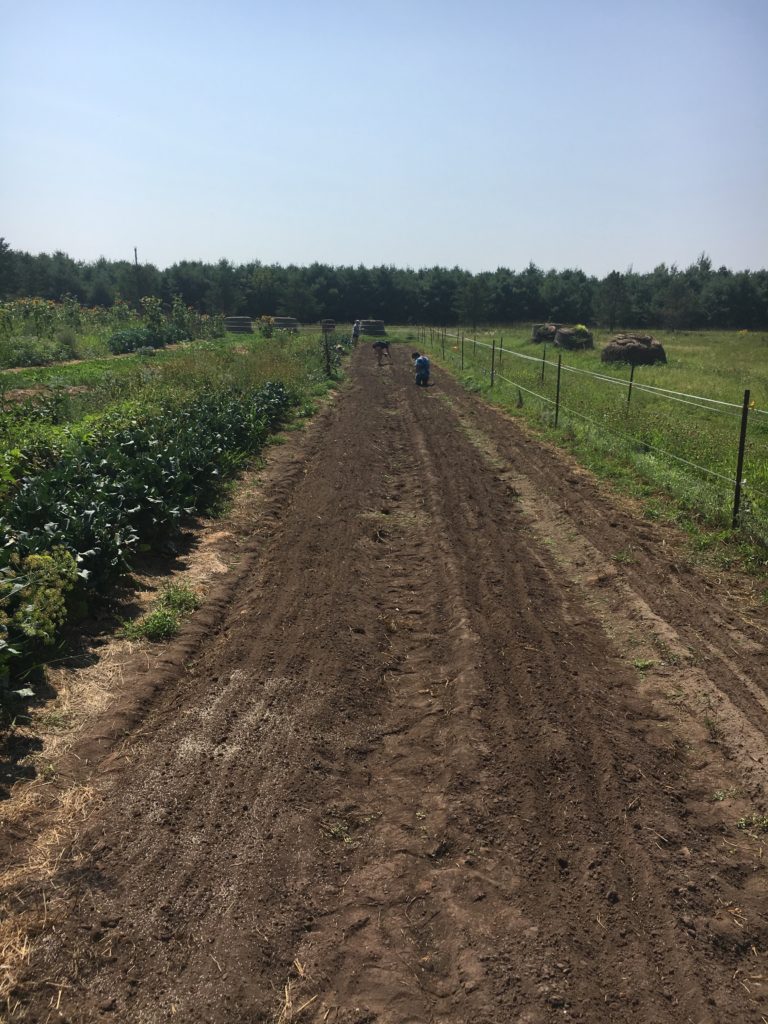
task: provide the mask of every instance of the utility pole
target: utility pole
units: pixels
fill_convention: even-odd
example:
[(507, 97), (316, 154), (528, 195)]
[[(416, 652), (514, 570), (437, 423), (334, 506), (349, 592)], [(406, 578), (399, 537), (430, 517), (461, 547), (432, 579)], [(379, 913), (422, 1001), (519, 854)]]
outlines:
[(140, 311), (141, 290), (140, 271), (137, 252), (137, 247), (134, 247), (134, 257), (135, 279), (135, 288), (136, 292), (135, 299), (135, 306), (137, 311)]

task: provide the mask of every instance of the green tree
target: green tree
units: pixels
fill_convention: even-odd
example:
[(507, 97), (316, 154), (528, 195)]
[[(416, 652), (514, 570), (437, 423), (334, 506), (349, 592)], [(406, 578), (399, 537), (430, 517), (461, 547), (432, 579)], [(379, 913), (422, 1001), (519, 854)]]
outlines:
[(626, 324), (629, 313), (629, 295), (624, 277), (619, 271), (612, 271), (599, 285), (597, 291), (597, 309), (600, 320), (608, 325), (609, 330), (613, 331), (618, 324)]

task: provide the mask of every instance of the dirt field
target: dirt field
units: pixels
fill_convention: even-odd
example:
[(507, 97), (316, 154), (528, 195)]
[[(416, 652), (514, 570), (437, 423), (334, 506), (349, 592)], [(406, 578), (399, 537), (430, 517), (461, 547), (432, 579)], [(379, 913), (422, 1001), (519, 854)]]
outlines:
[[(536, 1024), (570, 1020), (593, 1024), (757, 1024), (768, 1019), (768, 926), (762, 833), (737, 828), (739, 818), (766, 809), (766, 613), (684, 562), (674, 530), (648, 526), (566, 459), (438, 373), (430, 390), (416, 389), (404, 350), (393, 349), (394, 366), (378, 369), (367, 345), (354, 356), (351, 384), (309, 430), (277, 451), (278, 461), (252, 514), (238, 559), (177, 643), (136, 653), (117, 690), (117, 699), (82, 734), (33, 824), (6, 833), (5, 866), (26, 864), (44, 827), (60, 838), (44, 885), (5, 873), (6, 914), (26, 917), (31, 940), (10, 1005), (13, 1020), (209, 1024), (301, 1021), (310, 1024)], [(55, 832), (65, 795), (84, 794), (77, 826)]]

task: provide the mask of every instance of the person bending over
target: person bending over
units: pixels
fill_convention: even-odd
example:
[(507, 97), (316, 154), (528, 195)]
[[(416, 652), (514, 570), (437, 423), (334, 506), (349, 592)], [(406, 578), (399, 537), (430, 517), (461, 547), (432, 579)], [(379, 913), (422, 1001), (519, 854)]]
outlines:
[(391, 361), (391, 358), (389, 350), (389, 342), (385, 340), (379, 340), (371, 344), (377, 356), (377, 365), (379, 366), (383, 365), (383, 360), (384, 356)]
[(430, 362), (427, 356), (418, 352), (413, 352), (412, 357), (414, 361), (414, 366), (416, 373), (415, 381), (418, 386), (425, 387), (429, 386), (430, 368)]

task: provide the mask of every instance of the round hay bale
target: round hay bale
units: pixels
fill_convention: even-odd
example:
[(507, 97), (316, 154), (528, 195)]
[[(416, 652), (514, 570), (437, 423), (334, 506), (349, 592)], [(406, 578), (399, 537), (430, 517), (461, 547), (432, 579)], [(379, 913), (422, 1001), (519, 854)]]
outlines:
[(621, 362), (633, 365), (651, 365), (657, 363), (667, 363), (667, 358), (663, 345), (656, 339), (649, 335), (631, 334), (619, 334), (610, 340), (601, 353), (601, 360), (605, 362)]
[(247, 316), (229, 316), (224, 318), (225, 330), (230, 333), (253, 333), (252, 318)]
[(587, 328), (582, 325), (577, 325), (573, 327), (561, 327), (556, 331), (554, 342), (557, 347), (569, 350), (581, 350), (592, 349), (594, 346), (592, 333)]
[(375, 336), (384, 336), (386, 333), (384, 321), (378, 320), (362, 320), (360, 323), (361, 334)]
[(558, 329), (563, 325), (552, 323), (544, 323), (540, 324), (533, 324), (532, 331), (531, 341), (536, 343), (549, 342), (553, 342)]

